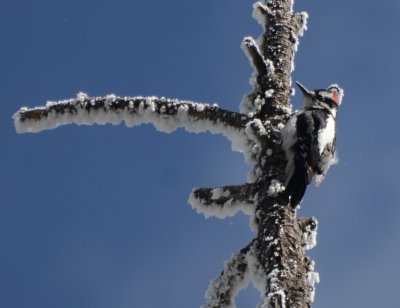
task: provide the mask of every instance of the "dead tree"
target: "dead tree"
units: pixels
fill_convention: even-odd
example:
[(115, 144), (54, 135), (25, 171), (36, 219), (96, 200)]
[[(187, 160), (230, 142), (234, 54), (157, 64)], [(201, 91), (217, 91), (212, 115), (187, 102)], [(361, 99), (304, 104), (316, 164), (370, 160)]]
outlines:
[(254, 69), (252, 80), (253, 91), (242, 100), (239, 113), (222, 109), (217, 106), (186, 101), (152, 97), (120, 97), (113, 95), (102, 97), (90, 97), (80, 92), (76, 98), (55, 102), (49, 102), (45, 107), (22, 108), (13, 116), (17, 132), (37, 132), (70, 123), (90, 125), (107, 123), (118, 124), (123, 120), (128, 127), (151, 122), (159, 131), (170, 132), (182, 126), (189, 132), (202, 132), (221, 133), (232, 142), (233, 149), (242, 152), (251, 169), (247, 182), (243, 185), (193, 189), (188, 202), (199, 212), (207, 216), (223, 217), (233, 215), (240, 210), (250, 215), (252, 224), (258, 235), (246, 246), (227, 261), (219, 277), (211, 282), (206, 295), (206, 307), (235, 307), (234, 299), (238, 292), (250, 282), (260, 291), (262, 298), (261, 307), (310, 307), (314, 296), (314, 285), (318, 280), (318, 274), (313, 272), (313, 263), (304, 252), (314, 246), (317, 224), (316, 219), (297, 219), (295, 210), (288, 206), (287, 201), (280, 193), (285, 189), (283, 185), (286, 160), (281, 148), (281, 130), (291, 114), (291, 74), (299, 37), (306, 28), (307, 13), (293, 13), (293, 0), (261, 0), (254, 4), (253, 16), (264, 28), (262, 35), (256, 40), (251, 37), (244, 38), (242, 46)]

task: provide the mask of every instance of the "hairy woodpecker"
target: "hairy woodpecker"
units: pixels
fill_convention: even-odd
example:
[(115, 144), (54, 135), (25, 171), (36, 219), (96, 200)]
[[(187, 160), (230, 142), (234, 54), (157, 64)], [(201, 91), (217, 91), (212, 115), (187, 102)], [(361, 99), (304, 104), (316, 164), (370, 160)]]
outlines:
[(337, 109), (341, 102), (344, 92), (339, 86), (335, 84), (330, 86), (326, 89), (321, 89), (310, 91), (300, 83), (295, 82), (304, 94), (303, 102), (304, 106), (303, 109), (293, 114), (281, 132), (283, 141), (282, 146), (287, 158), (287, 163), (285, 171), (285, 194), (290, 201), (291, 206), (294, 208), (300, 203), (303, 197), (307, 186), (311, 181), (314, 175), (316, 175), (316, 186), (318, 187), (326, 175), (330, 166), (335, 162), (336, 128), (336, 123)]

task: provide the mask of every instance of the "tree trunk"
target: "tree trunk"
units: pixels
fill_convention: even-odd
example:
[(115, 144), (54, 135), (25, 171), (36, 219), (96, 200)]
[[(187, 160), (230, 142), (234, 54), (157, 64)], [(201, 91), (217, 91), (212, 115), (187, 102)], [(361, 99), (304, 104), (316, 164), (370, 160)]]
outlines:
[(291, 82), (294, 55), (298, 44), (298, 38), (306, 28), (307, 13), (293, 14), (293, 0), (267, 0), (254, 3), (253, 17), (264, 27), (264, 33), (256, 40), (247, 36), (241, 45), (254, 69), (252, 81), (253, 90), (241, 102), (241, 114), (225, 110), (215, 106), (185, 101), (151, 97), (118, 97), (114, 95), (103, 97), (90, 97), (80, 92), (77, 98), (48, 104), (44, 106), (31, 109), (21, 108), (14, 116), (15, 125), (18, 132), (36, 132), (69, 123), (86, 124), (126, 122), (127, 126), (134, 126), (143, 123), (152, 123), (159, 131), (170, 132), (181, 126), (190, 132), (210, 131), (214, 133), (221, 133), (231, 141), (234, 149), (243, 152), (246, 160), (252, 167), (247, 183), (243, 185), (195, 189), (188, 200), (196, 210), (206, 216), (227, 217), (241, 210), (251, 216), (252, 225), (257, 232), (256, 238), (227, 261), (221, 275), (210, 283), (206, 296), (207, 302), (205, 307), (234, 307), (234, 296), (251, 281), (262, 295), (261, 307), (310, 307), (314, 296), (314, 285), (318, 280), (318, 274), (313, 272), (313, 263), (304, 253), (315, 245), (317, 223), (315, 219), (296, 219), (296, 210), (291, 208), (283, 196), (286, 159), (281, 147), (281, 130), (289, 118), (291, 110), (290, 97), (292, 93)]

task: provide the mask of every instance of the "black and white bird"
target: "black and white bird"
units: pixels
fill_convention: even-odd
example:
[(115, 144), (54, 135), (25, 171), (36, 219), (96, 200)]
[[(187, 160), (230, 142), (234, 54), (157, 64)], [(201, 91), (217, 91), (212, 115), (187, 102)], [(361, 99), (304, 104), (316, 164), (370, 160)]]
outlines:
[(300, 83), (296, 82), (298, 86), (304, 94), (303, 105), (303, 109), (293, 114), (281, 132), (283, 141), (282, 145), (286, 155), (287, 161), (285, 172), (285, 195), (289, 198), (291, 206), (294, 208), (300, 203), (304, 195), (307, 186), (311, 181), (314, 175), (316, 175), (315, 183), (317, 187), (319, 186), (326, 175), (330, 167), (335, 161), (336, 131), (336, 120), (338, 107), (341, 103), (344, 93), (342, 89), (336, 84), (330, 86), (326, 89), (321, 89), (310, 91)]

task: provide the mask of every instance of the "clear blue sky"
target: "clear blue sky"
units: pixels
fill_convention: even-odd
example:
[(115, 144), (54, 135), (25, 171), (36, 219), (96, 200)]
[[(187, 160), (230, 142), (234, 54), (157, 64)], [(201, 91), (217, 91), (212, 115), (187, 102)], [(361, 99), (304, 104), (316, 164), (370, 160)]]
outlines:
[[(91, 95), (155, 95), (214, 103), (237, 112), (241, 97), (249, 91), (250, 67), (239, 46), (243, 37), (249, 35), (258, 36), (262, 30), (251, 17), (252, 1), (134, 0), (95, 1), (69, 0), (2, 0), (0, 4), (0, 33), (2, 40), (0, 63), (1, 111), (0, 183), (2, 198), (0, 206), (0, 308), (61, 308), (200, 307), (210, 280), (219, 274), (225, 260), (241, 248), (254, 236), (248, 228), (248, 218), (241, 214), (227, 220), (205, 219), (190, 208), (186, 201), (192, 188), (244, 183), (248, 169), (240, 154), (231, 152), (229, 143), (220, 136), (188, 134), (180, 130), (172, 134), (159, 133), (150, 125), (129, 129), (124, 126), (67, 126), (37, 134), (16, 135), (11, 117), (19, 107), (42, 105), (47, 101), (73, 97), (81, 90)], [(338, 147), (341, 163), (333, 168), (320, 189), (309, 188), (299, 215), (316, 216), (319, 221), (318, 245), (310, 252), (322, 280), (317, 286), (315, 307), (399, 307), (398, 287), (400, 248), (400, 162), (399, 96), (400, 70), (400, 4), (398, 0), (350, 2), (345, 0), (329, 1), (299, 1), (296, 8), (310, 12), (309, 28), (299, 46), (294, 77), (312, 89), (338, 82), (346, 91), (338, 122)], [(251, 288), (238, 296), (237, 307), (252, 307), (260, 298)], [(292, 98), (296, 109), (300, 107), (300, 96)]]

